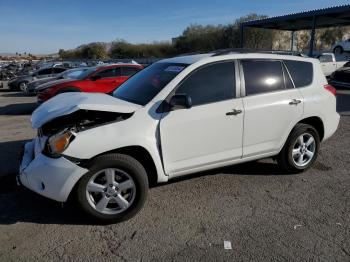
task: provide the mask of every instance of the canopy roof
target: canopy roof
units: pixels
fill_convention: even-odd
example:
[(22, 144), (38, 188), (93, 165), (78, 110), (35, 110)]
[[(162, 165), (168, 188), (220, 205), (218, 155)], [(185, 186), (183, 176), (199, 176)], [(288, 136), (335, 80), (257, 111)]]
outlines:
[(314, 28), (322, 28), (338, 26), (345, 26), (350, 25), (350, 5), (343, 5), (341, 6), (336, 6), (328, 8), (320, 9), (309, 11), (280, 16), (246, 22), (242, 23), (241, 26), (246, 27), (262, 28), (271, 29), (294, 31), (301, 30), (310, 30)]

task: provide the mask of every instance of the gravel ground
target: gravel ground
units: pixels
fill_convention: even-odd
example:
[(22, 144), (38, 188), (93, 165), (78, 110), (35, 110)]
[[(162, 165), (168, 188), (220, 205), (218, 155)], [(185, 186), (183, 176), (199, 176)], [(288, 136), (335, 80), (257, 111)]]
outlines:
[[(338, 110), (342, 115), (339, 129), (333, 137), (322, 144), (319, 158), (311, 170), (299, 175), (284, 175), (270, 159), (225, 168), (195, 175), (152, 188), (146, 205), (136, 217), (124, 223), (106, 226), (92, 225), (76, 208), (73, 204), (67, 204), (63, 207), (58, 203), (44, 198), (15, 185), (14, 177), (17, 169), (18, 150), (21, 144), (35, 135), (34, 131), (30, 129), (30, 114), (35, 107), (35, 98), (0, 89), (0, 261), (66, 261), (70, 260), (83, 261), (273, 261), (350, 261), (350, 91), (342, 91), (338, 96)], [(224, 240), (232, 242), (232, 249), (224, 250)]]

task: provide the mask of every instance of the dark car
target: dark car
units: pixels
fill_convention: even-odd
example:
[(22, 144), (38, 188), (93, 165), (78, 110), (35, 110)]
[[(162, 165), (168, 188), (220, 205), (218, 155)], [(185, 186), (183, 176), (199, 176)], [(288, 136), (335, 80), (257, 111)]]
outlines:
[(33, 81), (28, 84), (26, 89), (26, 93), (31, 94), (36, 94), (37, 92), (37, 88), (41, 85), (57, 80), (64, 79), (75, 79), (80, 76), (83, 72), (89, 69), (88, 67), (83, 67), (85, 68), (76, 68), (64, 71), (56, 76), (41, 78), (37, 80)]
[(329, 83), (334, 86), (336, 87), (345, 88), (350, 88), (350, 62), (347, 62), (343, 67), (337, 70), (330, 76)]
[(25, 91), (27, 87), (28, 83), (37, 79), (48, 77), (56, 76), (57, 75), (68, 69), (59, 67), (55, 67), (53, 68), (45, 68), (37, 70), (26, 75), (16, 77), (11, 79), (8, 83), (8, 87), (13, 90), (20, 90)]

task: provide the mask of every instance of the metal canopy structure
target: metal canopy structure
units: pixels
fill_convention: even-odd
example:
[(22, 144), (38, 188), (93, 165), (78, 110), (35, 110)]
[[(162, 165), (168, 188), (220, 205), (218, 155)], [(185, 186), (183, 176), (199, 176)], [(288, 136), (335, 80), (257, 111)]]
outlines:
[(309, 55), (312, 56), (313, 55), (315, 35), (315, 30), (319, 28), (323, 28), (339, 26), (350, 26), (350, 5), (341, 5), (343, 6), (338, 6), (327, 8), (297, 13), (282, 16), (278, 16), (264, 19), (256, 20), (245, 22), (241, 24), (241, 47), (244, 48), (244, 29), (248, 27), (257, 28), (272, 29), (290, 31), (292, 32), (292, 39), (291, 48), (293, 47), (294, 35), (294, 31), (305, 30), (310, 30), (310, 42)]

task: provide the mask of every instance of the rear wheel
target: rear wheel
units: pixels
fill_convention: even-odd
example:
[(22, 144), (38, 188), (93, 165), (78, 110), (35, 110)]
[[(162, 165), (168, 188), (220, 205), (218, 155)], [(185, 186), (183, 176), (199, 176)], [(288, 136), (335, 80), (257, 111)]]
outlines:
[(146, 199), (148, 190), (148, 181), (146, 172), (142, 165), (136, 160), (130, 156), (119, 154), (108, 154), (96, 158), (92, 162), (88, 173), (79, 181), (78, 188), (78, 200), (83, 210), (96, 220), (103, 223), (116, 223), (130, 218), (136, 214), (142, 207)]
[(342, 54), (344, 51), (342, 47), (340, 46), (338, 46), (334, 48), (333, 53), (336, 54)]
[(316, 159), (318, 154), (320, 142), (319, 135), (315, 128), (309, 125), (305, 124), (297, 124), (291, 133), (277, 159), (280, 166), (284, 169), (289, 172), (296, 173), (301, 172), (309, 168), (313, 163)]
[(24, 92), (27, 92), (27, 88), (28, 82), (24, 81), (25, 82), (21, 82), (19, 85), (20, 90)]

